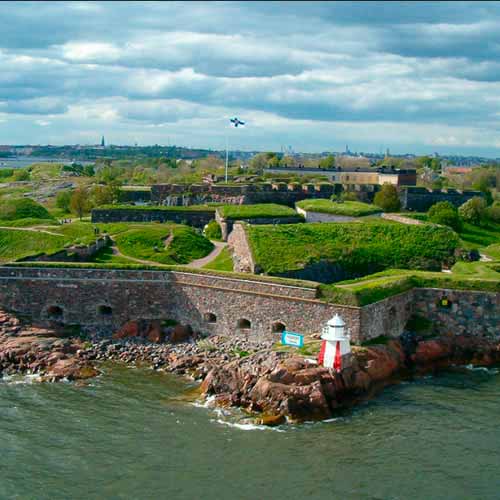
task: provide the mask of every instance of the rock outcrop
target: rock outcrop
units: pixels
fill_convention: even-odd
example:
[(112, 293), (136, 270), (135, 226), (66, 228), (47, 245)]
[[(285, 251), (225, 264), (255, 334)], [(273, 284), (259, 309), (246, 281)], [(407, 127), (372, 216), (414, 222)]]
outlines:
[(422, 373), (469, 363), (487, 365), (500, 362), (500, 345), (498, 340), (448, 336), (410, 343), (392, 339), (387, 344), (367, 347), (354, 347), (350, 365), (339, 373), (316, 365), (306, 358), (292, 354), (266, 351), (213, 368), (202, 383), (201, 390), (206, 395), (215, 395), (215, 402), (221, 405), (238, 406), (277, 417), (287, 417), (293, 420), (324, 419), (332, 416), (335, 410), (353, 405), (358, 401), (374, 394), (383, 387), (410, 373)]
[(98, 372), (90, 363), (80, 357), (85, 345), (80, 340), (73, 338), (65, 338), (67, 332), (54, 328), (43, 328), (31, 325), (22, 324), (19, 319), (4, 312), (0, 312), (0, 375), (7, 374), (23, 373), (38, 374), (49, 380), (67, 379), (72, 380), (84, 379), (96, 376)]

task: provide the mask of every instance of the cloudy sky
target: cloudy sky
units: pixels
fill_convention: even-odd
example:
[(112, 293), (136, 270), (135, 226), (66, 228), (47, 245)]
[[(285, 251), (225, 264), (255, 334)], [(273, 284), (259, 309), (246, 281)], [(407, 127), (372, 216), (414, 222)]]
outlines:
[[(500, 2), (357, 2), (192, 2), (0, 2), (0, 144), (94, 144), (103, 133), (110, 144), (171, 144), (224, 149), (226, 134), (231, 148), (273, 150), (290, 145), (297, 151), (343, 150), (347, 143), (352, 151), (379, 151), (390, 147), (391, 152), (480, 154), (500, 158)], [(247, 121), (245, 129), (231, 129), (226, 126), (231, 115)]]

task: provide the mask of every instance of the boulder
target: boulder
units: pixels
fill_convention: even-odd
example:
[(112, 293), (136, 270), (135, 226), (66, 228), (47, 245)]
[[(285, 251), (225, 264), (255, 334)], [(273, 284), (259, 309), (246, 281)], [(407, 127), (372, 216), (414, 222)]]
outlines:
[(175, 343), (180, 342), (186, 341), (192, 336), (193, 332), (192, 328), (188, 325), (176, 325), (172, 330), (170, 334), (170, 341)]
[(150, 342), (155, 343), (160, 343), (164, 341), (165, 335), (162, 329), (160, 321), (152, 321), (149, 326), (147, 332), (146, 337)]
[(123, 325), (118, 331), (113, 334), (113, 339), (122, 339), (132, 337), (136, 337), (140, 336), (140, 330), (141, 332), (139, 321), (135, 320), (130, 320)]

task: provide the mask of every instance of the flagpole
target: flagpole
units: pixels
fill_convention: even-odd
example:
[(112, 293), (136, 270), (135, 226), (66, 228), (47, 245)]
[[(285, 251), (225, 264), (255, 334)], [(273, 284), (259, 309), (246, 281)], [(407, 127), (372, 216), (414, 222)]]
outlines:
[(227, 130), (225, 135), (226, 141), (226, 147), (225, 166), (225, 182), (227, 185), (228, 179), (228, 139)]

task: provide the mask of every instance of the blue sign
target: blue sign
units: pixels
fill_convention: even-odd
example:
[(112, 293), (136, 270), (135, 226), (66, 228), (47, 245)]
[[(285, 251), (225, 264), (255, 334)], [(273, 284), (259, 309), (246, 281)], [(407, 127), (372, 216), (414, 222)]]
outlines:
[(301, 347), (303, 347), (304, 343), (304, 335), (299, 334), (294, 332), (283, 331), (282, 333), (281, 342), (284, 345), (288, 345), (300, 348)]

